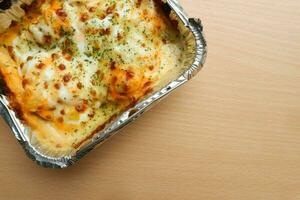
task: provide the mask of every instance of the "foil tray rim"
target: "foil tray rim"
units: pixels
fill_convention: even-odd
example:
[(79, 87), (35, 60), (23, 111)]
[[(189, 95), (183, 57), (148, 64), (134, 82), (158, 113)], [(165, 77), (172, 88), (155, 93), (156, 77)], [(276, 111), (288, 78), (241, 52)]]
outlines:
[(195, 39), (196, 45), (194, 60), (191, 66), (178, 78), (170, 83), (159, 91), (155, 93), (148, 98), (139, 103), (132, 108), (122, 114), (107, 128), (102, 131), (87, 144), (79, 150), (73, 155), (57, 158), (46, 156), (39, 152), (34, 146), (30, 144), (27, 132), (28, 131), (17, 118), (13, 110), (10, 109), (9, 103), (5, 95), (0, 95), (0, 113), (2, 117), (10, 127), (17, 140), (20, 142), (28, 156), (38, 164), (44, 167), (53, 168), (64, 168), (69, 167), (93, 149), (110, 137), (115, 134), (121, 129), (141, 116), (146, 111), (150, 109), (153, 104), (157, 102), (169, 94), (173, 91), (187, 82), (201, 70), (205, 61), (207, 50), (207, 45), (203, 33), (203, 28), (200, 19), (189, 18), (177, 0), (167, 0), (165, 1), (180, 19), (187, 28), (192, 32)]

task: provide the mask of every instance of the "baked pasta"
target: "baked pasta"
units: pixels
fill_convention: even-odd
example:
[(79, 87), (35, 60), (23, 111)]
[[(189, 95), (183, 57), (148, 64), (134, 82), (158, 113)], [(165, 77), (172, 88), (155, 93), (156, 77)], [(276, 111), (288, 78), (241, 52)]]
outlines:
[(26, 15), (18, 22), (12, 23), (9, 28), (0, 35), (0, 70), (2, 77), (9, 91), (10, 104), (31, 132), (31, 138), (45, 154), (60, 156), (67, 155), (81, 147), (88, 140), (119, 114), (135, 104), (149, 94), (165, 80), (173, 74), (177, 74), (182, 70), (185, 45), (174, 23), (162, 12), (159, 1), (151, 0), (36, 0), (29, 6), (24, 7)]

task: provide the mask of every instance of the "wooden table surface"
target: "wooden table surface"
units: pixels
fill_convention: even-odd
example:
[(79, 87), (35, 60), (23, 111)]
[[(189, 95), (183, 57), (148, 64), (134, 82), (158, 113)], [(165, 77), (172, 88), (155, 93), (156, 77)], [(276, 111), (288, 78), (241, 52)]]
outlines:
[(300, 200), (300, 4), (298, 0), (254, 0), (250, 1), (240, 0), (181, 0), (183, 5), (191, 16), (200, 17), (203, 22), (209, 47), (209, 52), (206, 65), (196, 78), (169, 97), (133, 124), (99, 148), (92, 152), (73, 167), (63, 170), (53, 170), (41, 168), (28, 159), (4, 122), (0, 121), (0, 200), (14, 199), (55, 199), (148, 200), (166, 199), (175, 200), (200, 200), (265, 199)]

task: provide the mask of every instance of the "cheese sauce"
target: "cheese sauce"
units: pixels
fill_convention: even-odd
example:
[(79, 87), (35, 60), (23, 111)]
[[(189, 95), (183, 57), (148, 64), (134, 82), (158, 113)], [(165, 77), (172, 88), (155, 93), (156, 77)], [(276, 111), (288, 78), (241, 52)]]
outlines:
[(5, 81), (13, 94), (12, 99), (20, 108), (23, 118), (33, 133), (32, 137), (43, 149), (51, 154), (63, 155), (75, 150), (88, 138), (115, 116), (150, 93), (159, 84), (161, 79), (174, 71), (179, 73), (182, 69), (183, 46), (180, 35), (168, 19), (153, 0), (128, 0), (124, 1), (106, 0), (37, 0), (28, 10), (22, 22), (13, 26), (0, 36), (0, 69)]

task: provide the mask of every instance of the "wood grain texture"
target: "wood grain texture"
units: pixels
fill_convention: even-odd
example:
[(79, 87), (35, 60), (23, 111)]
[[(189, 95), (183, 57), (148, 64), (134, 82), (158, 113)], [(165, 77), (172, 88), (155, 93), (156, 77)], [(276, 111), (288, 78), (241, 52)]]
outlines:
[(250, 1), (238, 0), (181, 0), (183, 5), (191, 16), (200, 17), (204, 25), (209, 48), (208, 58), (204, 69), (198, 76), (108, 142), (91, 153), (75, 166), (65, 170), (50, 170), (39, 167), (27, 158), (3, 121), (0, 122), (0, 200), (15, 199), (61, 199), (142, 200), (164, 199), (179, 200), (183, 199), (196, 200), (202, 199), (217, 200), (247, 199), (264, 200), (293, 200), (300, 199), (300, 65), (299, 61), (300, 51), (300, 5), (298, 0), (275, 1), (271, 0), (254, 0)]

